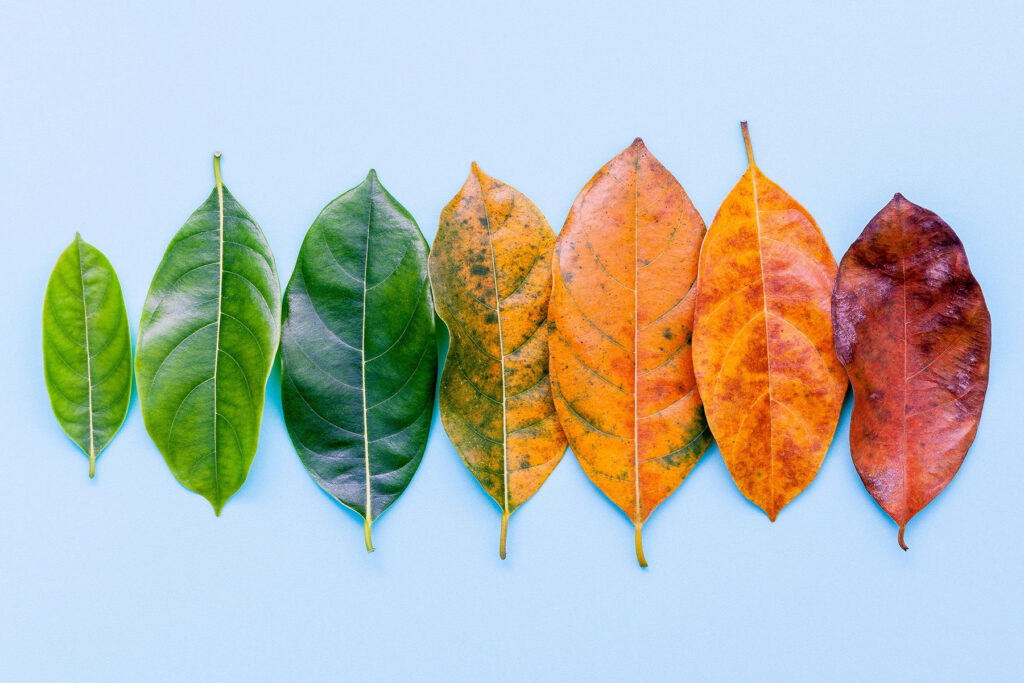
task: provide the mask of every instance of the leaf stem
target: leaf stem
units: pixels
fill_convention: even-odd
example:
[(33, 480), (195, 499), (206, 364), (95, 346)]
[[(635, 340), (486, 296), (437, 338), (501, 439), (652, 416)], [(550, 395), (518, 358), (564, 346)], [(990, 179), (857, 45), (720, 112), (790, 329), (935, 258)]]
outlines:
[(905, 551), (909, 549), (904, 540), (905, 525), (901, 525), (899, 528), (898, 537), (898, 542), (900, 547)]
[(364, 537), (366, 545), (367, 552), (374, 552), (374, 548), (372, 544), (371, 533), (371, 526), (372, 522), (368, 518), (364, 518)]
[(216, 184), (218, 188), (223, 186), (223, 185), (220, 167), (220, 162), (221, 152), (218, 151), (214, 153), (214, 160), (213, 162), (215, 177)]
[(90, 453), (89, 458), (89, 477), (94, 479), (95, 473), (95, 468), (96, 458), (94, 453)]
[(646, 568), (648, 565), (643, 552), (642, 541), (642, 523), (635, 523), (635, 543), (637, 558), (640, 566)]
[(747, 121), (741, 121), (741, 127), (749, 165), (751, 166), (755, 165), (754, 158), (748, 125)]
[(503, 511), (501, 518), (500, 545), (499, 551), (500, 557), (502, 560), (506, 559), (506, 541), (508, 524), (510, 513)]

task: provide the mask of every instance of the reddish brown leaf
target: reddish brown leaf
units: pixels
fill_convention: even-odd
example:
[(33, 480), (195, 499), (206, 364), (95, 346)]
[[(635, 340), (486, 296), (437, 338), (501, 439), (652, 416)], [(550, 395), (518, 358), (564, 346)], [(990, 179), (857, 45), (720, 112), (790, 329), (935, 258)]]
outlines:
[(855, 396), (850, 439), (854, 463), (867, 490), (899, 526), (899, 544), (906, 550), (903, 536), (907, 522), (951, 482), (975, 436), (987, 387), (990, 346), (990, 319), (981, 289), (971, 272), (963, 246), (955, 233), (940, 217), (898, 195), (873, 218), (842, 259), (833, 298), (833, 320), (836, 350), (850, 377)]

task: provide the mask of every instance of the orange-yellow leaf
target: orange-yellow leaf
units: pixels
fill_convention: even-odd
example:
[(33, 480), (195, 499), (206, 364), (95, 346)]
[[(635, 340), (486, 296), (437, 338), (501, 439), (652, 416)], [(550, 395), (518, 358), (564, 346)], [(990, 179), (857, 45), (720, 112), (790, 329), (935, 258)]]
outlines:
[(644, 567), (640, 528), (655, 507), (680, 485), (710, 443), (710, 435), (695, 385), (691, 355), (691, 335), (698, 253), (706, 227), (681, 186), (638, 139), (599, 171), (579, 193), (556, 244), (550, 321), (550, 358), (552, 383), (558, 415), (573, 450), (590, 480), (627, 514), (635, 525), (637, 557)]
[(500, 553), (504, 559), (507, 522), (511, 513), (536, 492), (560, 460), (567, 444), (555, 414), (548, 376), (547, 313), (551, 287), (550, 263), (555, 235), (539, 209), (522, 193), (483, 173), (474, 162), (468, 181), (442, 212), (438, 231), (428, 262), (436, 310), (450, 331), (451, 342), (440, 384), (440, 417), (462, 461), (502, 510)]
[(709, 423), (733, 479), (744, 495), (765, 511), (771, 520), (814, 479), (833, 437), (847, 385), (846, 375), (834, 353), (830, 299), (837, 272), (836, 261), (811, 215), (755, 166), (745, 123), (743, 125), (750, 166), (721, 205), (702, 247), (694, 333), (694, 368)]

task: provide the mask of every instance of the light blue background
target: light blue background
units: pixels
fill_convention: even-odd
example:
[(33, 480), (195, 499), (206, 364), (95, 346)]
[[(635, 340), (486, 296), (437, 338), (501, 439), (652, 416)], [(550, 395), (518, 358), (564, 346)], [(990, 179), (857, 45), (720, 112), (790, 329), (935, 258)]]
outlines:
[[(0, 680), (609, 680), (682, 678), (736, 680), (1020, 680), (1024, 675), (1021, 422), (1022, 256), (1024, 10), (1020, 2), (667, 2), (409, 3), (261, 2), (94, 3), (5, 1), (0, 8), (0, 282), (3, 294), (0, 434)], [(499, 511), (462, 466), (437, 419), (422, 466), (407, 492), (375, 526), (376, 553), (366, 555), (359, 520), (319, 491), (293, 452), (282, 421), (277, 376), (272, 377), (260, 446), (247, 482), (217, 520), (206, 502), (177, 484), (145, 432), (137, 402), (89, 481), (86, 460), (62, 434), (50, 412), (42, 376), (39, 329), (42, 296), (53, 261), (77, 231), (107, 254), (121, 276), (134, 336), (149, 281), (170, 238), (212, 187), (211, 153), (223, 149), (225, 182), (263, 226), (286, 283), (304, 233), (325, 202), (359, 182), (371, 165), (432, 239), (440, 210), (463, 183), (471, 161), (531, 196), (557, 230), (582, 184), (638, 134), (682, 183), (707, 223), (745, 167), (739, 119), (749, 118), (759, 165), (813, 213), (838, 257), (896, 190), (939, 213), (958, 231), (987, 297), (994, 328), (991, 384), (978, 437), (954, 483), (908, 526), (909, 553), (898, 550), (895, 526), (864, 491), (848, 455), (849, 400), (831, 450), (815, 482), (772, 523), (734, 487), (715, 447), (644, 527), (649, 571), (637, 569), (629, 521), (590, 484), (570, 454), (511, 522), (508, 561), (497, 559)]]

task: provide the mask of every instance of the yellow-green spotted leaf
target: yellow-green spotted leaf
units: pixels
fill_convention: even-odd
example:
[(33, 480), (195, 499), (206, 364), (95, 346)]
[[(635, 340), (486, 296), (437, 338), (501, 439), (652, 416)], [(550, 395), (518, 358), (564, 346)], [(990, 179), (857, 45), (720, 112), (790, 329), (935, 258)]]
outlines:
[(537, 491), (560, 460), (567, 444), (556, 415), (548, 375), (548, 304), (551, 291), (551, 262), (555, 241), (554, 233), (539, 209), (521, 192), (483, 173), (474, 162), (469, 178), (441, 214), (437, 236), (430, 258), (430, 275), (438, 313), (450, 330), (451, 342), (440, 384), (440, 415), (446, 431), (466, 466), (502, 510), (499, 554), (504, 559), (508, 516)]

